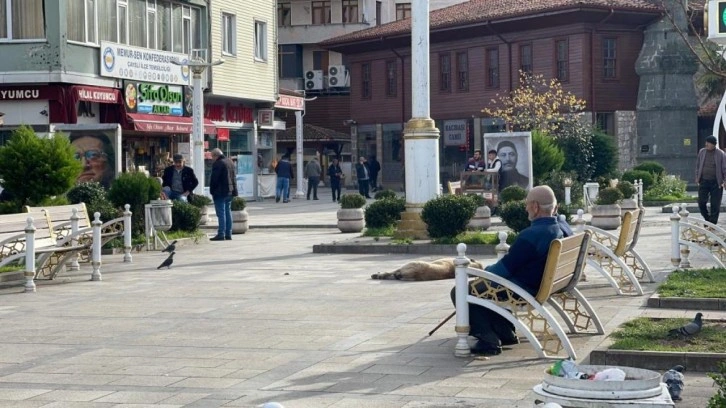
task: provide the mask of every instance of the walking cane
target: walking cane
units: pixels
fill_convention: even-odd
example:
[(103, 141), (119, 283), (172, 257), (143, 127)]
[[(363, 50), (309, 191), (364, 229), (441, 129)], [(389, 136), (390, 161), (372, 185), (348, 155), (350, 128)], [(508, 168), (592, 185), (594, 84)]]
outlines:
[(457, 311), (454, 311), (434, 328), (434, 329), (429, 332), (428, 335), (430, 336), (434, 333), (442, 326), (447, 322), (453, 317), (455, 316), (456, 312)]

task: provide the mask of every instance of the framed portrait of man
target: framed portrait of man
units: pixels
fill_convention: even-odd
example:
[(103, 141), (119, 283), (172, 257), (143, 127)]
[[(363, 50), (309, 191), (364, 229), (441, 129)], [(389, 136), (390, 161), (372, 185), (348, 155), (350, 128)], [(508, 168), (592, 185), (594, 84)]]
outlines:
[(59, 124), (53, 126), (53, 132), (61, 132), (68, 136), (70, 141), (76, 152), (76, 157), (83, 165), (82, 171), (77, 180), (79, 182), (89, 182), (96, 181), (102, 184), (105, 188), (109, 188), (111, 183), (121, 172), (121, 129), (119, 124)]
[(497, 158), (501, 163), (501, 167), (499, 173), (499, 189), (501, 190), (511, 185), (517, 185), (526, 189), (531, 189), (533, 185), (532, 162), (532, 151), (531, 132), (499, 132), (497, 133), (485, 133), (483, 136), (483, 144), (485, 153), (494, 150), (497, 152)]

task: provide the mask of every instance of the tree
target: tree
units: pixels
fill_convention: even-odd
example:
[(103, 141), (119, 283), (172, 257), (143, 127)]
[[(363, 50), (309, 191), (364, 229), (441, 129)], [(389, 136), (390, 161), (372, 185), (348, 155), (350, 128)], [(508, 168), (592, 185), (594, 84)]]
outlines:
[(565, 159), (564, 154), (554, 141), (543, 132), (538, 130), (532, 131), (532, 165), (533, 175), (535, 179), (535, 184), (539, 184), (539, 181), (547, 174), (552, 171), (559, 171), (563, 166)]
[(48, 138), (39, 138), (31, 128), (26, 126), (22, 126), (13, 132), (11, 138), (6, 145), (0, 148), (0, 177), (3, 181), (3, 188), (13, 195), (19, 210), (22, 205), (34, 205), (49, 197), (63, 194), (73, 186), (82, 169), (80, 162), (74, 158), (74, 150), (65, 136), (58, 135)]
[(503, 119), (507, 126), (508, 130), (529, 131), (538, 129), (554, 135), (562, 124), (579, 120), (577, 114), (585, 110), (585, 101), (562, 89), (561, 83), (556, 79), (546, 80), (543, 75), (532, 75), (520, 71), (520, 86), (513, 90), (510, 95), (499, 95), (491, 101), (491, 107), (484, 108), (482, 112), (490, 117)]

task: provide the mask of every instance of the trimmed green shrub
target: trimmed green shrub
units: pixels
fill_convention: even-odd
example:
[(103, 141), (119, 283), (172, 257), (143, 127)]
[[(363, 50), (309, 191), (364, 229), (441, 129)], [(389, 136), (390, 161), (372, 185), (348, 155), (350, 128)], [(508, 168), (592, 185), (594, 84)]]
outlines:
[(513, 201), (523, 200), (526, 199), (527, 191), (523, 188), (514, 184), (503, 189), (500, 194), (499, 199), (500, 203), (505, 203)]
[(530, 226), (531, 223), (526, 210), (526, 204), (524, 200), (517, 200), (513, 201), (510, 201), (502, 205), (499, 210), (500, 216), (509, 229), (517, 233)]
[(473, 201), (465, 196), (457, 195), (447, 195), (432, 199), (425, 203), (421, 215), (422, 220), (427, 224), (428, 235), (432, 238), (449, 237), (453, 237), (466, 230), (466, 226), (475, 213), (476, 207)]
[(69, 201), (73, 204), (86, 203), (87, 205), (97, 200), (107, 200), (107, 193), (104, 187), (99, 182), (84, 182), (72, 187), (66, 194)]
[(243, 197), (235, 196), (237, 197), (233, 197), (231, 204), (231, 210), (234, 211), (243, 211), (246, 207), (246, 202)]
[(636, 180), (642, 179), (643, 185), (643, 189), (647, 190), (652, 187), (655, 181), (655, 178), (653, 174), (647, 171), (643, 170), (629, 170), (624, 172), (622, 176), (622, 180), (632, 182), (634, 185)]
[(605, 205), (616, 204), (623, 199), (623, 194), (618, 188), (614, 187), (607, 187), (607, 188), (599, 190), (598, 197), (596, 201), (596, 205)]
[(0, 214), (13, 214), (22, 212), (21, 209), (17, 203), (13, 201), (2, 201), (4, 202), (0, 202)]
[(532, 132), (532, 167), (535, 184), (539, 183), (550, 171), (559, 171), (564, 164), (565, 156), (561, 149), (557, 145), (553, 139), (543, 132), (536, 130)]
[(359, 194), (345, 194), (341, 197), (340, 202), (341, 208), (346, 209), (352, 209), (361, 208), (365, 206), (366, 202), (365, 198)]
[(563, 203), (558, 203), (557, 211), (557, 215), (564, 215), (567, 222), (570, 223), (574, 220), (573, 219), (577, 214), (577, 210), (582, 207), (579, 205), (570, 204), (569, 206)]
[(592, 179), (594, 151), (593, 146), (593, 130), (591, 126), (585, 125), (580, 121), (569, 121), (562, 124), (553, 136), (558, 146), (563, 152), (565, 156), (565, 162), (560, 170), (568, 172), (572, 171), (578, 174), (578, 179), (582, 182)]
[(67, 137), (59, 135), (48, 138), (39, 138), (30, 127), (22, 126), (13, 132), (11, 138), (4, 146), (0, 147), (0, 179), (3, 179), (3, 188), (13, 196), (18, 206), (39, 204), (44, 198), (61, 195), (73, 186), (82, 169), (81, 163), (74, 158), (75, 152)]
[(188, 200), (188, 203), (198, 208), (201, 208), (212, 204), (214, 202), (210, 198), (204, 195), (200, 194), (191, 194)]
[(672, 175), (667, 175), (660, 179), (648, 190), (644, 194), (644, 200), (653, 201), (676, 201), (690, 196), (686, 192), (687, 183), (679, 178), (678, 176)]
[[(115, 207), (113, 205), (108, 199), (101, 199), (85, 204), (90, 218), (93, 219), (95, 212), (100, 212), (100, 219), (104, 222), (106, 222), (123, 216), (123, 210)], [(133, 219), (133, 213), (132, 216)]]
[(389, 198), (396, 198), (397, 196), (396, 192), (390, 189), (386, 189), (384, 190), (380, 190), (375, 193), (374, 198), (376, 200), (384, 199)]
[(627, 181), (620, 181), (617, 185), (616, 187), (622, 194), (624, 198), (631, 198), (637, 191), (636, 187), (631, 182)]
[(633, 170), (639, 170), (646, 171), (652, 174), (655, 180), (656, 181), (664, 175), (666, 170), (665, 167), (658, 162), (654, 161), (644, 161), (633, 168)]
[(48, 197), (47, 197), (41, 200), (38, 204), (40, 206), (59, 206), (71, 204), (70, 203), (68, 199), (65, 195), (58, 195), (60, 196)]
[(198, 229), (201, 218), (201, 210), (197, 207), (189, 203), (178, 200), (175, 200), (172, 209), (172, 224), (171, 231), (183, 231), (192, 232)]
[(577, 179), (578, 175), (574, 172), (553, 171), (547, 174), (541, 181), (540, 185), (548, 185), (554, 192), (558, 202), (563, 206), (565, 202), (565, 179), (568, 178), (572, 184), (570, 189), (571, 201), (572, 205), (581, 204), (583, 197), (583, 184)]
[(601, 131), (597, 130), (593, 132), (592, 142), (594, 155), (593, 156), (592, 164), (593, 172), (592, 177), (596, 179), (599, 177), (609, 175), (617, 171), (618, 160), (618, 149), (615, 138)]
[(488, 204), (487, 201), (482, 195), (474, 193), (467, 193), (466, 196), (467, 197), (471, 199), (476, 207), (480, 207)]
[(383, 228), (394, 225), (401, 218), (401, 214), (405, 209), (405, 199), (393, 197), (394, 198), (385, 198), (377, 200), (369, 205), (365, 209), (365, 224), (367, 228)]
[(113, 181), (109, 190), (108, 195), (109, 199), (114, 206), (123, 209), (125, 204), (129, 204), (132, 212), (132, 230), (134, 234), (142, 234), (145, 228), (144, 221), (144, 205), (151, 201), (159, 198), (161, 190), (160, 184), (154, 179), (148, 177), (142, 173), (133, 172), (135, 173), (123, 173)]

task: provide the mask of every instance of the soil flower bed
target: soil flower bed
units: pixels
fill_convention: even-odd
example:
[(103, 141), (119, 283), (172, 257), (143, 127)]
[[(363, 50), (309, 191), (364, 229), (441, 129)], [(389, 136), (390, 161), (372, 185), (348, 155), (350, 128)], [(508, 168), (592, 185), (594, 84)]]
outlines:
[(726, 269), (720, 268), (713, 268), (711, 269), (677, 270), (669, 274), (665, 282), (659, 286), (658, 291), (659, 296), (664, 297), (707, 298), (722, 298), (726, 297)]
[(669, 330), (680, 327), (693, 319), (686, 318), (651, 319), (653, 318), (640, 317), (625, 323), (610, 335), (615, 340), (608, 348), (612, 350), (624, 350), (684, 352), (726, 353), (726, 322), (720, 321), (703, 321), (702, 329), (698, 334), (688, 337), (668, 335)]

